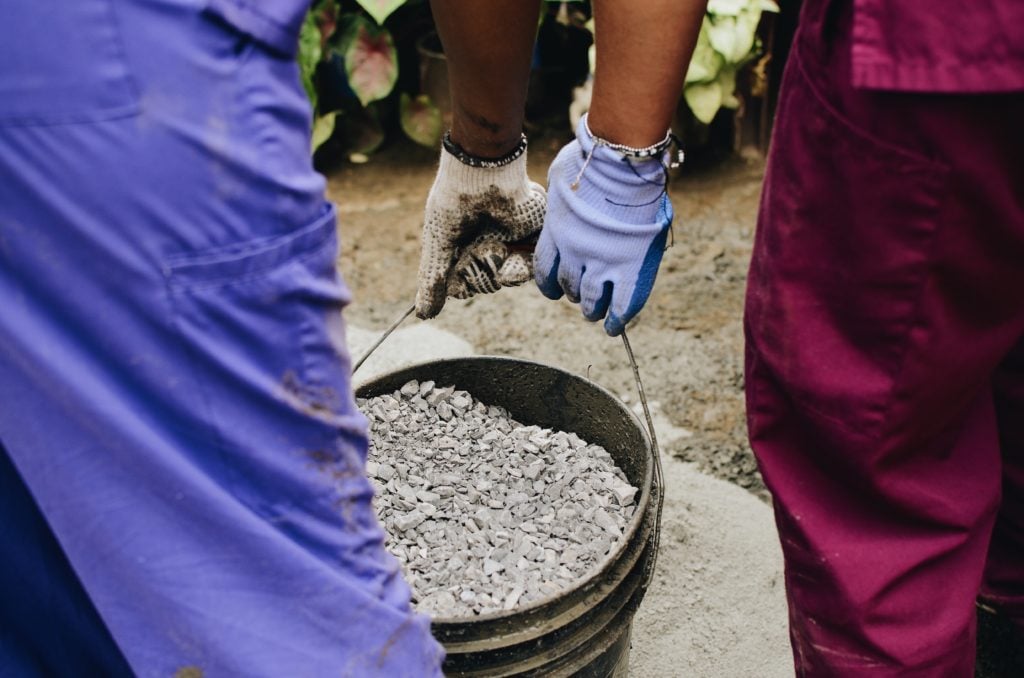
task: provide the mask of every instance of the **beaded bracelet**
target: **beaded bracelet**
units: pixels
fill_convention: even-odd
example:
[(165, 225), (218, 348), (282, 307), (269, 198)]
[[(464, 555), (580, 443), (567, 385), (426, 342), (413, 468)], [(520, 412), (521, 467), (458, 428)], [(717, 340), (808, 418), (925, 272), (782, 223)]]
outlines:
[[(665, 137), (660, 141), (654, 144), (641, 148), (628, 146), (612, 142), (597, 136), (593, 133), (589, 127), (589, 120), (585, 118), (584, 123), (585, 130), (596, 146), (599, 145), (607, 147), (620, 153), (624, 156), (639, 159), (644, 159), (660, 157), (667, 151), (673, 142), (673, 135), (670, 129), (667, 131)], [(682, 162), (682, 157), (680, 157), (678, 162)]]
[(451, 139), (451, 131), (447, 130), (443, 135), (442, 142), (444, 149), (464, 164), (472, 167), (493, 169), (507, 166), (523, 155), (527, 148), (527, 137), (523, 132), (518, 143), (509, 153), (497, 158), (482, 158), (469, 153)]
[(593, 144), (586, 156), (582, 167), (574, 180), (570, 185), (571, 190), (575, 191), (579, 188), (583, 175), (590, 163), (598, 146), (603, 146), (622, 154), (624, 160), (630, 158), (641, 160), (656, 159), (661, 159), (674, 142), (677, 148), (675, 160), (670, 161), (667, 168), (677, 168), (683, 163), (685, 156), (678, 138), (669, 129), (662, 140), (649, 146), (640, 148), (618, 144), (594, 135), (589, 126), (589, 118), (585, 116), (583, 120), (584, 127)]

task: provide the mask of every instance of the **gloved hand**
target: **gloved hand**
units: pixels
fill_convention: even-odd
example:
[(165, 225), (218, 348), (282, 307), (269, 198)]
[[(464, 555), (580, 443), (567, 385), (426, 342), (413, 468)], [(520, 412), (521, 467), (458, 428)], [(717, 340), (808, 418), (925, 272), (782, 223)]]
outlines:
[(525, 142), (519, 155), (498, 166), (474, 159), (446, 141), (441, 153), (440, 167), (426, 204), (416, 302), (416, 315), (421, 318), (431, 318), (440, 312), (447, 297), (466, 298), (475, 294), (493, 292), (504, 286), (518, 285), (532, 278), (532, 243), (542, 226), (545, 207), (545, 192), (542, 186), (529, 180), (526, 170)]
[(499, 234), (489, 230), (464, 249), (456, 261), (448, 278), (447, 296), (458, 299), (466, 299), (476, 294), (497, 292), (501, 287), (518, 286), (533, 278), (533, 251), (536, 241), (536, 230), (524, 239), (511, 242), (504, 242)]
[(576, 139), (561, 150), (549, 169), (548, 202), (547, 213), (534, 256), (534, 276), (540, 291), (549, 298), (558, 299), (564, 294), (575, 303), (580, 303), (583, 315), (592, 322), (605, 318), (604, 328), (609, 335), (618, 335), (647, 301), (653, 286), (673, 217), (672, 207), (666, 192), (664, 154), (645, 159), (628, 157), (591, 137), (585, 117), (577, 125)]

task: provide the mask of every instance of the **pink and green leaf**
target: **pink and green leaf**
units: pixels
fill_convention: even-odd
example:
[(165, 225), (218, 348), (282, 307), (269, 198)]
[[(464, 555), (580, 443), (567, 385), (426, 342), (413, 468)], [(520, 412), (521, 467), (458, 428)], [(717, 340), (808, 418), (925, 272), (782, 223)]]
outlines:
[(355, 16), (352, 20), (346, 32), (341, 46), (349, 85), (364, 106), (371, 102), (384, 98), (392, 91), (398, 76), (398, 63), (396, 49), (390, 32), (383, 28), (375, 25), (361, 16)]
[(414, 98), (406, 93), (402, 93), (400, 101), (400, 121), (403, 131), (414, 141), (426, 147), (436, 147), (440, 139), (443, 129), (442, 115), (438, 107), (434, 104), (427, 95), (422, 94)]

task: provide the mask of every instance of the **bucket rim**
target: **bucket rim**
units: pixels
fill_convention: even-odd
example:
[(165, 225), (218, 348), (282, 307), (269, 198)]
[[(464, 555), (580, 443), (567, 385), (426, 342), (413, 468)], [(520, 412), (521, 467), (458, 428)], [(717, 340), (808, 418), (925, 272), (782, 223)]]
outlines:
[[(471, 355), (429, 360), (408, 364), (380, 374), (361, 382), (355, 389), (357, 398), (374, 397), (358, 395), (360, 391), (372, 390), (375, 385), (393, 380), (404, 372), (412, 372), (437, 365), (451, 365), (470, 362), (499, 362), (529, 366), (558, 373), (570, 379), (576, 380), (595, 390), (613, 403), (640, 434), (645, 454), (643, 481), (636, 507), (628, 525), (609, 553), (583, 576), (553, 594), (514, 608), (470, 617), (446, 617), (429, 615), (436, 632), (473, 623), (499, 623), (537, 612), (547, 606), (552, 606), (560, 599), (593, 585), (613, 568), (619, 558), (644, 527), (648, 511), (653, 508), (654, 476), (654, 447), (649, 433), (637, 415), (618, 397), (605, 387), (586, 376), (558, 367), (537, 361), (509, 356), (487, 355)], [(537, 425), (527, 422), (518, 422), (524, 425)]]

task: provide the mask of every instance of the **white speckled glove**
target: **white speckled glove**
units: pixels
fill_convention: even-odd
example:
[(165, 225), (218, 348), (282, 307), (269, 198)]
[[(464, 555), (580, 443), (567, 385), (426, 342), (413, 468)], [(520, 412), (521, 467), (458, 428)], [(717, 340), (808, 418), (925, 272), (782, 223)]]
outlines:
[(494, 292), (504, 286), (515, 286), (532, 279), (532, 245), (543, 224), (546, 199), (544, 187), (528, 179), (526, 168), (526, 148), (525, 137), (518, 148), (504, 158), (492, 161), (472, 158), (445, 136), (438, 173), (426, 204), (416, 302), (416, 313), (419, 318), (431, 318), (440, 312), (447, 297), (466, 298), (475, 294)]

